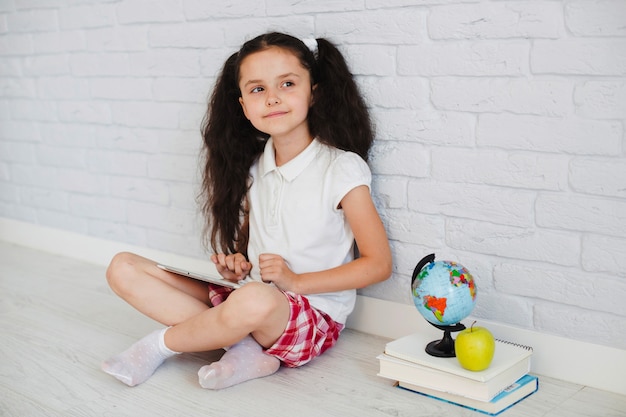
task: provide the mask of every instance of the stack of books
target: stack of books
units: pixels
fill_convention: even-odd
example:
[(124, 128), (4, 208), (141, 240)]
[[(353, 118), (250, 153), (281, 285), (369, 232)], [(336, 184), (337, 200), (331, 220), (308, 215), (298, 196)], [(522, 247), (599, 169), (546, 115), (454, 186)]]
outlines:
[(497, 415), (538, 390), (538, 377), (529, 374), (532, 348), (496, 339), (496, 347), (493, 360), (487, 370), (476, 372), (463, 369), (455, 357), (447, 358), (434, 357), (425, 352), (425, 347), (434, 338), (428, 334), (416, 333), (387, 343), (383, 354), (378, 356), (380, 367), (379, 376), (396, 381), (398, 386), (432, 398), (451, 403), (490, 415)]

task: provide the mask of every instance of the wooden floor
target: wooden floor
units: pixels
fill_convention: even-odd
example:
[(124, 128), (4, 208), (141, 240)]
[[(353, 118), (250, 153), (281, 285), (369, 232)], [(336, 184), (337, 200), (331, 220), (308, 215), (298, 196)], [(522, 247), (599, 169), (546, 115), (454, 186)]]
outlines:
[[(181, 355), (168, 361), (144, 384), (131, 389), (99, 370), (102, 360), (123, 350), (137, 339), (160, 326), (128, 307), (108, 290), (104, 277), (104, 267), (0, 242), (0, 324), (2, 331), (0, 346), (0, 416), (279, 416), (452, 416), (479, 416), (474, 412), (413, 394), (393, 387), (390, 381), (377, 377), (376, 355), (382, 351), (386, 339), (346, 330), (336, 347), (310, 364), (298, 369), (281, 368), (275, 375), (219, 391), (204, 390), (198, 385), (196, 372), (202, 365), (219, 358), (220, 352)], [(506, 417), (523, 416), (533, 417), (626, 416), (626, 398), (621, 396), (540, 376), (540, 391), (502, 415)]]

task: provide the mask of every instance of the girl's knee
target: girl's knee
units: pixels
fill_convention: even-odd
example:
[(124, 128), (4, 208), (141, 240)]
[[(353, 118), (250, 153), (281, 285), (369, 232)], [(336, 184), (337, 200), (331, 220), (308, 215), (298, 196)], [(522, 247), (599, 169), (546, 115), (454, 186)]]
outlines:
[(134, 269), (135, 269), (133, 259), (137, 256), (127, 252), (122, 252), (115, 255), (112, 259), (106, 271), (106, 278), (109, 285), (117, 294), (122, 291), (127, 280), (132, 278)]
[(241, 319), (246, 321), (262, 323), (271, 318), (277, 312), (275, 311), (287, 304), (287, 300), (280, 290), (273, 286), (262, 283), (250, 282), (232, 293), (229, 297), (228, 304), (236, 310)]

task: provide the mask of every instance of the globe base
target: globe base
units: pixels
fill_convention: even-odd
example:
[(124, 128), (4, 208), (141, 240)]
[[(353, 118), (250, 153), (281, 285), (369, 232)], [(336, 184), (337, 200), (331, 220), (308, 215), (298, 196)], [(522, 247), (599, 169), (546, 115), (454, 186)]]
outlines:
[(454, 344), (454, 338), (453, 340), (451, 333), (463, 330), (466, 328), (461, 322), (453, 325), (439, 325), (428, 322), (438, 329), (445, 331), (442, 339), (433, 341), (427, 344), (425, 350), (429, 355), (437, 357), (456, 357)]

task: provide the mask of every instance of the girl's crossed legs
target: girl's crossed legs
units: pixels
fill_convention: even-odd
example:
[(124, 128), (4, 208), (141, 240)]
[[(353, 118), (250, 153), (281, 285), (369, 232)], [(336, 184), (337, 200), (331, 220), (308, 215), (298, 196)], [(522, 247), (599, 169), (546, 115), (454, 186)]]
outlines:
[(166, 358), (180, 352), (198, 352), (232, 346), (222, 359), (210, 369), (204, 368), (200, 378), (203, 386), (209, 388), (221, 388), (250, 379), (268, 375), (276, 371), (280, 364), (277, 358), (264, 354), (262, 347), (271, 347), (282, 334), (290, 317), (290, 305), (283, 293), (273, 286), (261, 283), (250, 283), (234, 292), (222, 303), (210, 309), (208, 284), (169, 273), (158, 268), (155, 262), (130, 253), (120, 253), (114, 257), (107, 271), (107, 279), (113, 291), (142, 313), (163, 324), (171, 327), (148, 335), (122, 353), (111, 358), (103, 363), (103, 370), (129, 385), (134, 386), (147, 380)]

